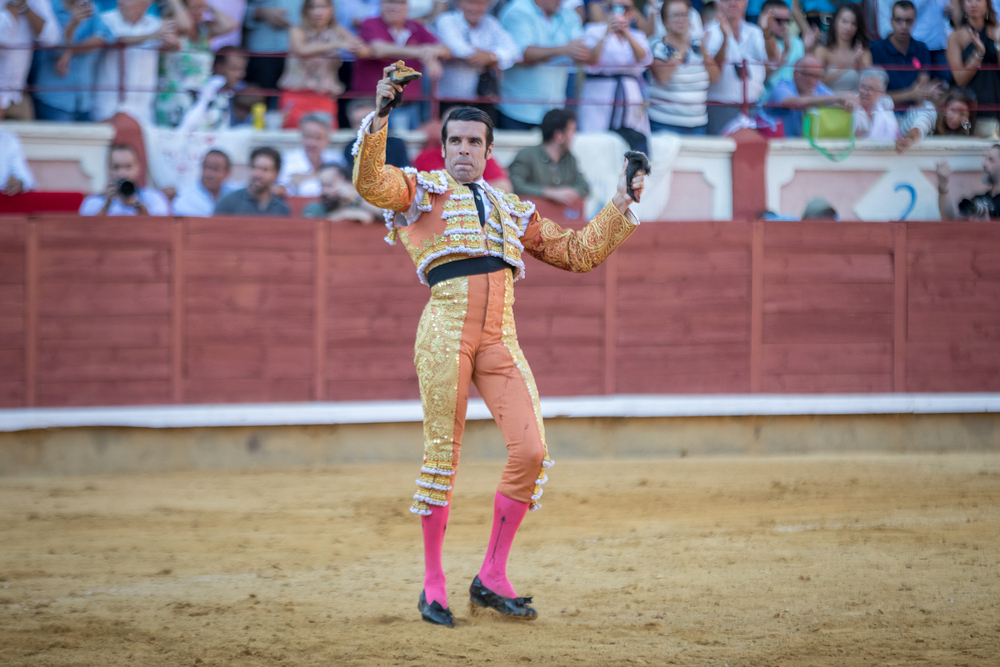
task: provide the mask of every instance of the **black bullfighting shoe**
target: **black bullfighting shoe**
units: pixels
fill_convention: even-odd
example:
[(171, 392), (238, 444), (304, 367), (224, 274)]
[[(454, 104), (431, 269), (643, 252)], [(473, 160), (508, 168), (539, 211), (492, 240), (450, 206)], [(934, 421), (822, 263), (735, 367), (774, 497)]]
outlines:
[(418, 609), (420, 612), (423, 620), (429, 623), (445, 626), (450, 628), (454, 628), (454, 618), (450, 609), (443, 608), (438, 601), (427, 604), (425, 592), (422, 591), (418, 603)]
[(470, 601), (477, 606), (492, 609), (509, 618), (528, 621), (537, 619), (537, 611), (528, 605), (532, 602), (532, 597), (518, 597), (514, 598), (504, 597), (495, 593), (484, 586), (477, 575), (470, 587)]

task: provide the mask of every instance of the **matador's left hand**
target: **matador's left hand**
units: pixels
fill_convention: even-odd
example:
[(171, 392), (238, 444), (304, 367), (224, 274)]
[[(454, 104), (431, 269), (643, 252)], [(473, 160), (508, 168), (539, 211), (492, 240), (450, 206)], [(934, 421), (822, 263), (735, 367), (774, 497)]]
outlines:
[[(627, 159), (623, 165), (620, 175), (616, 195), (612, 198), (612, 203), (620, 212), (624, 214), (629, 205), (636, 201), (627, 194), (626, 172), (628, 165)], [(641, 201), (644, 184), (645, 174), (639, 171), (632, 180), (632, 189)]]

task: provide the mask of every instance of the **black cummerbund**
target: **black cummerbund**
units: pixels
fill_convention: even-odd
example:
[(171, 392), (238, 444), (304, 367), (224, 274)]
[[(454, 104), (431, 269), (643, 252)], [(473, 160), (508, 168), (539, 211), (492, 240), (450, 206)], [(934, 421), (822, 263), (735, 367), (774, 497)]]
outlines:
[(427, 283), (432, 287), (437, 283), (452, 278), (489, 273), (506, 269), (514, 270), (512, 266), (500, 258), (491, 256), (484, 256), (457, 260), (440, 265), (427, 272)]

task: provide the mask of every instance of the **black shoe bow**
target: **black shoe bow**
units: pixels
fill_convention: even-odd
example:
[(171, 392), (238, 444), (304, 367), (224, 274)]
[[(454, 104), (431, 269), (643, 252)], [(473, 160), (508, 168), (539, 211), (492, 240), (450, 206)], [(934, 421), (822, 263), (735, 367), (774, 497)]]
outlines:
[(502, 596), (492, 591), (484, 586), (477, 575), (470, 586), (470, 601), (480, 607), (493, 609), (510, 618), (529, 621), (537, 619), (537, 611), (528, 605), (532, 602), (532, 597), (521, 597), (511, 598)]
[(439, 602), (435, 601), (429, 604), (427, 604), (425, 592), (422, 591), (418, 603), (418, 608), (424, 621), (433, 624), (445, 626), (450, 628), (454, 628), (454, 618), (450, 609), (443, 608)]

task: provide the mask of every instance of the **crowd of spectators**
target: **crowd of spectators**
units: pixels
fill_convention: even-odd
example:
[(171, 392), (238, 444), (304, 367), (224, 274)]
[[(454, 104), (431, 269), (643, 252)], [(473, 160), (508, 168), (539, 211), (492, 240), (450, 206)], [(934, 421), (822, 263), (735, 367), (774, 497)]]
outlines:
[[(174, 210), (280, 212), (287, 196), (319, 198), (328, 215), (348, 204), (341, 194), (354, 157), (329, 148), (329, 133), (339, 127), (356, 127), (372, 107), (371, 96), (385, 66), (399, 58), (425, 75), (391, 117), (393, 130), (437, 127), (427, 99), (478, 104), (505, 130), (542, 129), (543, 144), (521, 152), (507, 173), (499, 164), (487, 174), (490, 181), (562, 204), (586, 195), (586, 183), (568, 182), (568, 146), (574, 132), (615, 131), (635, 149), (646, 150), (650, 132), (716, 136), (744, 127), (780, 126), (779, 136), (803, 136), (807, 108), (838, 108), (850, 115), (850, 132), (860, 139), (894, 141), (900, 154), (929, 134), (997, 136), (1000, 101), (999, 27), (993, 0), (865, 0), (860, 4), (817, 0), (269, 0), (8, 0), (0, 9), (0, 118), (101, 122), (122, 111), (144, 124), (192, 131), (266, 124), (301, 130), (301, 147), (288, 153), (255, 151), (248, 188), (228, 192), (229, 157), (217, 150), (206, 155), (201, 182), (174, 195)], [(109, 191), (87, 199), (81, 212), (156, 212), (163, 203), (143, 187), (126, 196), (118, 188), (137, 156), (118, 146), (112, 152)], [(393, 138), (388, 147), (388, 163), (409, 166), (405, 145)], [(436, 165), (434, 138), (417, 165)]]
[[(8, 0), (0, 10), (0, 105), (11, 119), (102, 121), (122, 110), (142, 122), (185, 129), (219, 129), (251, 123), (256, 105), (264, 104), (285, 127), (295, 129), (304, 115), (326, 114), (331, 130), (347, 123), (345, 100), (371, 95), (385, 65), (399, 58), (427, 75), (392, 118), (393, 129), (414, 129), (431, 120), (427, 98), (432, 94), (445, 101), (476, 100), (505, 129), (535, 129), (550, 109), (576, 106), (580, 131), (618, 131), (636, 148), (651, 131), (717, 135), (730, 131), (741, 114), (770, 116), (775, 107), (797, 112), (803, 99), (830, 98), (855, 114), (858, 137), (915, 138), (899, 126), (907, 112), (958, 92), (972, 105), (968, 132), (988, 136), (997, 132), (1000, 78), (996, 41), (1000, 32), (992, 0), (865, 0), (859, 4), (809, 0), (408, 0)], [(799, 61), (810, 79), (818, 66), (823, 73), (806, 95), (793, 76)], [(896, 127), (882, 128), (883, 109), (896, 118)]]

